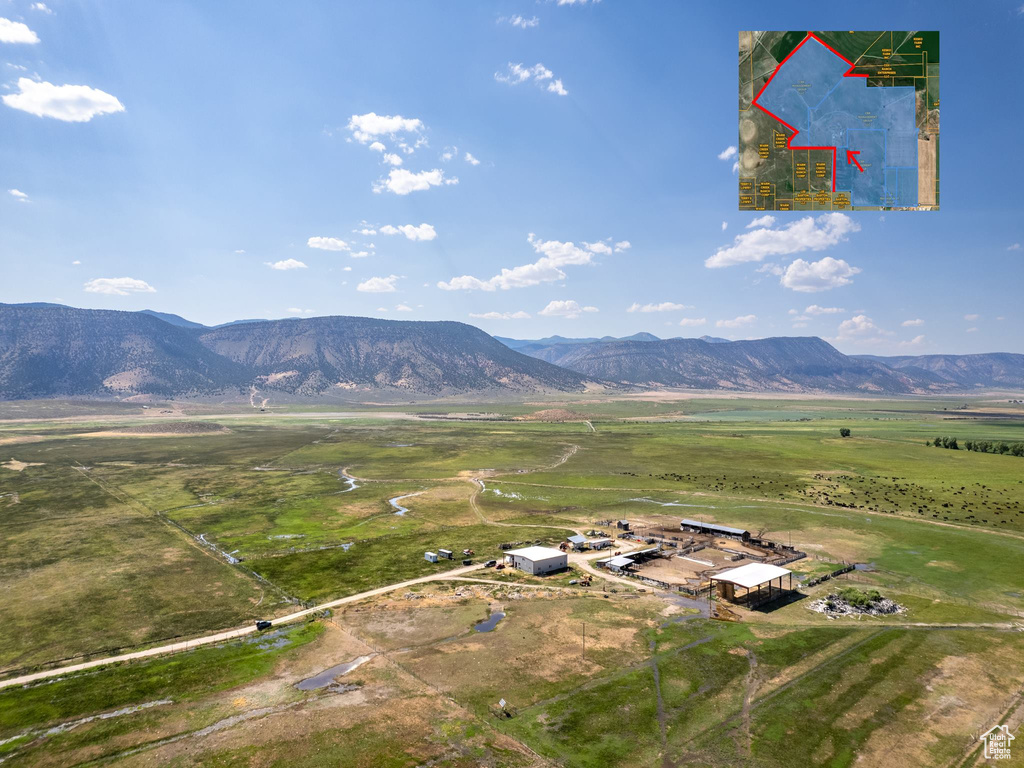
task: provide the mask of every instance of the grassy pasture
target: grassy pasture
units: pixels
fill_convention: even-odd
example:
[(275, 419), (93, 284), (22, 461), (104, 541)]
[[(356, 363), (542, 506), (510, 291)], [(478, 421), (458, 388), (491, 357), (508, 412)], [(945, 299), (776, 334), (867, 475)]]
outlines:
[[(448, 736), (507, 765), (524, 761), (501, 733), (568, 765), (660, 764), (662, 758), (700, 763), (783, 765), (794, 755), (807, 765), (883, 764), (895, 742), (909, 765), (949, 761), (1023, 682), (1024, 651), (1019, 633), (941, 626), (1018, 621), (1024, 606), (1024, 459), (925, 447), (925, 440), (948, 433), (961, 439), (1021, 440), (1024, 426), (1011, 406), (979, 400), (944, 400), (899, 401), (709, 398), (666, 402), (559, 402), (592, 418), (596, 433), (582, 423), (426, 421), (375, 418), (373, 407), (360, 407), (361, 418), (332, 418), (331, 411), (222, 420), (229, 433), (110, 437), (104, 414), (131, 415), (130, 409), (48, 405), (44, 419), (67, 413), (82, 420), (0, 424), (0, 459), (26, 463), (0, 467), (0, 615), (0, 668), (20, 667), (79, 653), (222, 629), (283, 610), (281, 595), (249, 576), (249, 567), (295, 597), (318, 602), (451, 567), (422, 560), (427, 548), (476, 549), (476, 560), (495, 557), (502, 541), (558, 541), (568, 530), (619, 517), (671, 522), (686, 515), (765, 532), (823, 558), (871, 563), (842, 582), (876, 588), (908, 606), (907, 615), (874, 620), (828, 621), (797, 601), (730, 626), (696, 619), (674, 624), (652, 598), (511, 599), (507, 575), (494, 582), (507, 617), (486, 636), (470, 632), (489, 602), (478, 599), (429, 610), (414, 600), (383, 621), (374, 612), (350, 614), (352, 631), (399, 653), (398, 667), (380, 666), (375, 711), (417, 711), (415, 759), (437, 759)], [(158, 697), (158, 690), (125, 678), (123, 695), (93, 687), (140, 669), (134, 666), (52, 683), (70, 708), (38, 702), (43, 687), (0, 694), (0, 735)], [(399, 744), (366, 720), (316, 716), (298, 748), (292, 737), (265, 735), (267, 754), (311, 766), (345, 740), (366, 764), (409, 764)], [(44, 757), (62, 738), (90, 749), (164, 722), (154, 709), (56, 737), (32, 755)], [(224, 696), (234, 686), (269, 684), (271, 667), (228, 655), (212, 686)], [(526, 415), (545, 406), (505, 403), (448, 406), (450, 410)], [(203, 754), (226, 764), (248, 764), (258, 756), (238, 743)], [(489, 720), (488, 710), (503, 694), (521, 710), (514, 721)], [(241, 569), (197, 545), (186, 530), (245, 560)], [(417, 679), (453, 697), (441, 716)], [(175, 699), (187, 707), (189, 685), (201, 686), (204, 657), (192, 655), (197, 675)], [(387, 499), (412, 493), (406, 515), (395, 515)], [(587, 661), (576, 656), (582, 622), (588, 626)], [(308, 652), (290, 644), (274, 657), (282, 663)], [(30, 419), (31, 407), (3, 405), (0, 413)], [(351, 493), (337, 472), (346, 467), (361, 480)], [(23, 705), (33, 722), (1, 719)], [(439, 404), (420, 404), (414, 410), (438, 412)], [(194, 407), (215, 420), (214, 406)], [(486, 493), (469, 481), (482, 475)]]

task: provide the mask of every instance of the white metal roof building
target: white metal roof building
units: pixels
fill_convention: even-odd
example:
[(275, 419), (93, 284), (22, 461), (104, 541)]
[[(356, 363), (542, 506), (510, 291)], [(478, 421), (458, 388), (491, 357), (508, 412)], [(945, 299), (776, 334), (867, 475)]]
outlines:
[(557, 549), (540, 546), (532, 546), (504, 552), (504, 563), (508, 566), (515, 567), (529, 574), (538, 575), (565, 569), (568, 565), (567, 554)]
[(688, 519), (683, 519), (680, 524), (681, 530), (688, 530), (702, 533), (715, 535), (715, 534), (738, 538), (745, 540), (750, 539), (750, 532), (746, 530)]
[[(719, 597), (735, 602), (744, 602), (750, 607), (776, 598), (784, 592), (792, 589), (792, 572), (784, 568), (766, 563), (752, 563), (724, 571), (710, 577), (710, 582), (713, 588), (716, 584)], [(737, 598), (736, 587), (744, 588), (745, 592)], [(788, 587), (783, 587), (783, 579), (788, 576)], [(767, 584), (767, 591), (763, 590)]]

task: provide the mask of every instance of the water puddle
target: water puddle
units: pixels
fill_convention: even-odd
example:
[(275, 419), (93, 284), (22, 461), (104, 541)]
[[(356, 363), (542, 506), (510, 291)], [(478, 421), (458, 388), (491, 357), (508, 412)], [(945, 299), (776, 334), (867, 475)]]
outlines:
[(477, 632), (484, 633), (492, 631), (505, 616), (506, 614), (501, 611), (492, 612), (488, 619), (475, 625), (474, 628)]
[(328, 686), (338, 677), (345, 675), (373, 658), (375, 654), (361, 656), (352, 661), (334, 666), (321, 672), (314, 676), (301, 681), (295, 685), (300, 690), (306, 691), (317, 690)]
[(390, 505), (396, 510), (394, 514), (400, 516), (401, 516), (410, 510), (399, 503), (405, 499), (420, 495), (425, 492), (418, 492), (395, 497), (388, 500)]

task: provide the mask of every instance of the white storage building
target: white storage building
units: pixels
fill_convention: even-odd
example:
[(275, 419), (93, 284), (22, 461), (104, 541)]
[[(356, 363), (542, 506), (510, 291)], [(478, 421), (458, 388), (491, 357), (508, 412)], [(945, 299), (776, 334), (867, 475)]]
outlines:
[(506, 566), (515, 567), (529, 574), (538, 575), (565, 569), (568, 565), (567, 554), (557, 549), (540, 546), (531, 546), (521, 549), (509, 550), (504, 553), (504, 562)]

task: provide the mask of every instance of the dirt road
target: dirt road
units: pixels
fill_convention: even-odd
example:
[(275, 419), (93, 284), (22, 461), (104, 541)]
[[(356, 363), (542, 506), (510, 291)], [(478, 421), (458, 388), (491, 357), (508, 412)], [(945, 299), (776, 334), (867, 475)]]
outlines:
[[(0, 689), (20, 685), (116, 663), (153, 657), (190, 650), (206, 645), (214, 644), (254, 634), (257, 630), (254, 624), (248, 626), (134, 652), (103, 658), (42, 671), (0, 681)], [(359, 601), (372, 597), (419, 584), (456, 578), (484, 567), (482, 563), (388, 585), (335, 600), (274, 619), (275, 626), (296, 621), (324, 610)]]

